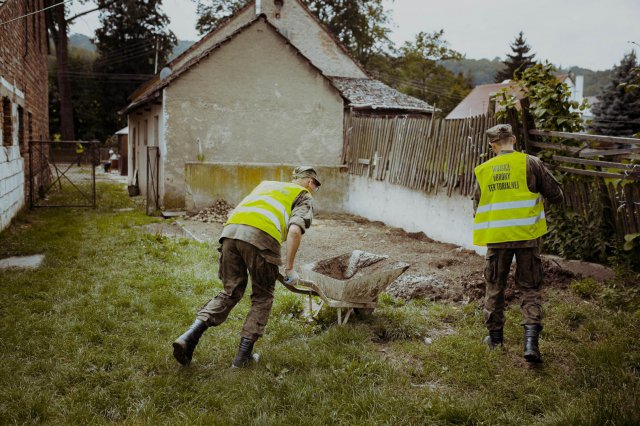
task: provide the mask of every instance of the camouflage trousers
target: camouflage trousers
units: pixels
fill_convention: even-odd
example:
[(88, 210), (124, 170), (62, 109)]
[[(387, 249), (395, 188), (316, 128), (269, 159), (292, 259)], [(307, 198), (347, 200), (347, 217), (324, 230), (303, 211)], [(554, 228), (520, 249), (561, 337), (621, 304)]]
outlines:
[(542, 301), (541, 290), (543, 278), (543, 269), (538, 247), (530, 248), (489, 248), (487, 253), (484, 274), (486, 282), (486, 289), (484, 311), (484, 323), (489, 331), (502, 330), (505, 321), (504, 316), (505, 292), (507, 285), (507, 280), (514, 255), (516, 259), (516, 267), (515, 282), (520, 294), (520, 304), (522, 315), (522, 325), (535, 324), (541, 325), (542, 315)]
[(239, 240), (224, 238), (220, 249), (219, 276), (223, 283), (224, 289), (201, 308), (197, 314), (197, 318), (203, 321), (209, 326), (218, 326), (226, 320), (230, 312), (243, 296), (248, 283), (249, 274), (252, 281), (251, 306), (242, 329), (241, 336), (254, 341), (261, 337), (268, 321), (273, 301), (278, 269), (276, 265), (269, 263), (260, 255), (260, 251), (252, 244)]

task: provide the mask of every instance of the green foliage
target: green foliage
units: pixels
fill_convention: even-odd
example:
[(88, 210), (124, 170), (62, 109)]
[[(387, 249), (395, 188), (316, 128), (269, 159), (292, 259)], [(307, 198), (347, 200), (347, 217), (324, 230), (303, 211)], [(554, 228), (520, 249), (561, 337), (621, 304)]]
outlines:
[(611, 232), (607, 227), (597, 201), (593, 200), (593, 209), (590, 209), (586, 218), (584, 216), (560, 206), (550, 206), (549, 231), (544, 240), (545, 250), (568, 259), (579, 259), (592, 262), (607, 263), (615, 242), (611, 237)]
[(595, 133), (610, 136), (632, 136), (640, 131), (640, 91), (637, 87), (640, 77), (638, 73), (638, 65), (635, 50), (626, 54), (619, 64), (613, 69), (610, 81), (599, 96), (599, 102), (593, 106), (594, 119), (589, 128)]
[[(543, 64), (536, 64), (526, 69), (519, 78), (515, 80), (517, 87), (522, 91), (529, 102), (529, 110), (534, 120), (537, 129), (570, 132), (578, 132), (583, 130), (583, 123), (579, 112), (587, 107), (586, 100), (580, 104), (571, 100), (571, 94), (567, 85), (559, 81), (555, 76), (556, 68), (548, 62)], [(498, 118), (504, 119), (508, 118), (509, 111), (513, 110), (515, 96), (509, 94), (509, 90), (504, 89), (495, 99), (503, 109), (497, 113)]]
[[(171, 356), (171, 342), (192, 322), (195, 309), (221, 289), (216, 270), (216, 251), (206, 244), (146, 234), (144, 226), (158, 221), (141, 210), (121, 211), (122, 207), (135, 207), (121, 185), (99, 185), (98, 209), (41, 209), (23, 212), (0, 236), (0, 257), (43, 252), (47, 257), (41, 269), (2, 271), (0, 290), (0, 383), (0, 419), (7, 424), (278, 424), (638, 424), (640, 399), (640, 317), (631, 304), (616, 306), (622, 299), (637, 300), (637, 275), (627, 277), (624, 284), (611, 285), (610, 303), (579, 303), (567, 293), (549, 292), (541, 348), (545, 362), (538, 369), (527, 368), (522, 358), (522, 331), (517, 304), (508, 308), (504, 351), (488, 352), (480, 340), (485, 333), (480, 305), (404, 302), (383, 294), (375, 312), (365, 320), (351, 318), (346, 326), (316, 327), (296, 315), (304, 298), (277, 286), (272, 314), (264, 337), (255, 345), (262, 358), (257, 365), (240, 371), (229, 368), (250, 302), (247, 294), (221, 326), (209, 329), (199, 343), (191, 366), (182, 369)], [(421, 337), (433, 338), (428, 346)]]
[(603, 288), (601, 284), (592, 278), (586, 278), (579, 280), (571, 282), (570, 288), (575, 294), (583, 298), (588, 299), (593, 299), (602, 293)]
[(447, 43), (444, 39), (444, 30), (431, 33), (421, 32), (417, 34), (414, 41), (407, 42), (400, 48), (396, 57), (388, 56), (386, 65), (378, 73), (382, 81), (402, 92), (423, 100), (447, 113), (455, 107), (471, 90), (471, 84), (468, 78), (462, 74), (454, 74), (441, 64), (445, 60), (457, 61), (463, 58), (462, 54), (448, 47)]
[(582, 298), (597, 302), (609, 309), (626, 311), (632, 313), (640, 309), (640, 288), (638, 288), (637, 283), (640, 278), (638, 274), (628, 270), (622, 270), (625, 272), (619, 272), (613, 280), (605, 283), (601, 283), (591, 278), (585, 278), (571, 282), (570, 288), (575, 294)]
[(168, 29), (169, 19), (161, 10), (162, 0), (150, 0), (142, 2), (135, 0), (99, 0), (101, 26), (96, 31), (96, 46), (99, 57), (94, 64), (99, 89), (96, 91), (100, 101), (101, 114), (93, 118), (101, 122), (101, 126), (112, 134), (126, 124), (126, 117), (119, 115), (118, 111), (127, 106), (129, 97), (138, 87), (155, 73), (155, 65), (156, 53), (158, 59), (157, 70), (161, 69), (177, 40), (174, 34)]
[(497, 84), (505, 80), (518, 79), (522, 76), (523, 72), (535, 64), (534, 58), (535, 54), (527, 55), (531, 49), (527, 44), (522, 31), (520, 31), (519, 34), (510, 46), (513, 54), (507, 54), (507, 59), (503, 62), (504, 68), (497, 73), (494, 80)]

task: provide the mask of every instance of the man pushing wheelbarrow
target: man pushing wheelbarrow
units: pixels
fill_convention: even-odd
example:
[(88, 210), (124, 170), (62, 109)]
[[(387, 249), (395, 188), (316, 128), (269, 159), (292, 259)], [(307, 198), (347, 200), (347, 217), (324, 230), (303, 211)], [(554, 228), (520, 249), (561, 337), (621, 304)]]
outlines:
[(173, 342), (173, 355), (179, 363), (185, 366), (191, 362), (193, 353), (202, 335), (208, 327), (219, 325), (224, 322), (233, 308), (243, 296), (250, 276), (252, 283), (251, 306), (242, 329), (238, 352), (231, 367), (245, 367), (251, 362), (254, 343), (261, 337), (268, 321), (273, 301), (276, 280), (279, 274), (278, 268), (281, 263), (281, 244), (286, 241), (287, 249), (284, 282), (290, 285), (298, 284), (299, 276), (293, 269), (296, 255), (305, 230), (311, 226), (313, 215), (311, 194), (319, 189), (320, 182), (314, 167), (301, 166), (294, 169), (291, 182), (263, 181), (236, 207), (225, 224), (220, 239), (219, 277), (223, 284), (223, 290), (200, 309), (194, 322), (188, 330)]

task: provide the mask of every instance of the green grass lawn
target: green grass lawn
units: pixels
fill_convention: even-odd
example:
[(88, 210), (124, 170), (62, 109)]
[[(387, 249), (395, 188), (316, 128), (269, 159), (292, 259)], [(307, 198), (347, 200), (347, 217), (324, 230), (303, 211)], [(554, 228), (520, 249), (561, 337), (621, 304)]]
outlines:
[[(141, 227), (160, 220), (145, 216), (141, 207), (131, 211), (116, 211), (134, 205), (120, 185), (99, 184), (98, 209), (40, 209), (22, 214), (0, 237), (0, 257), (45, 253), (45, 264), (36, 271), (0, 271), (0, 423), (94, 424), (109, 423), (138, 424), (472, 424), (631, 425), (640, 423), (640, 317), (637, 282), (623, 285), (622, 280), (605, 287), (585, 280), (574, 284), (570, 292), (549, 294), (541, 346), (545, 364), (530, 369), (522, 359), (522, 334), (518, 305), (508, 308), (505, 351), (488, 352), (480, 342), (484, 334), (481, 309), (475, 304), (464, 306), (417, 301), (405, 303), (385, 295), (372, 317), (336, 327), (334, 313), (324, 310), (318, 322), (309, 324), (301, 315), (304, 299), (278, 286), (270, 323), (256, 347), (261, 356), (260, 363), (242, 371), (229, 369), (248, 307), (248, 296), (231, 314), (225, 325), (207, 330), (189, 368), (181, 368), (172, 357), (171, 343), (194, 319), (195, 310), (222, 288), (217, 276), (217, 252), (207, 244), (146, 234)], [(424, 343), (425, 336), (434, 339), (430, 346)]]

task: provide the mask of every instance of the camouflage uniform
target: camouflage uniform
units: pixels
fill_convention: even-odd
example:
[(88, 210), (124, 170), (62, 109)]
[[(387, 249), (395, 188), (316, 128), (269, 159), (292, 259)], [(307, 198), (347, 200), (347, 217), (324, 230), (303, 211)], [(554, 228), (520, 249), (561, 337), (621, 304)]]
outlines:
[[(488, 244), (484, 274), (486, 282), (486, 293), (484, 309), (484, 323), (489, 331), (502, 330), (504, 323), (504, 294), (511, 265), (514, 255), (516, 259), (516, 268), (515, 281), (520, 293), (520, 302), (523, 319), (521, 325), (540, 325), (542, 318), (542, 303), (541, 288), (543, 280), (543, 269), (540, 254), (540, 247), (541, 239)], [(560, 203), (563, 199), (563, 194), (559, 183), (545, 167), (541, 160), (533, 156), (528, 156), (526, 162), (527, 188), (532, 192), (542, 194), (545, 199), (552, 203)], [(480, 199), (480, 189), (477, 184), (474, 196), (474, 212)], [(503, 151), (503, 155), (514, 151)]]
[[(282, 264), (280, 243), (263, 231), (247, 225), (230, 224), (225, 226), (220, 238), (219, 277), (223, 283), (224, 289), (201, 308), (197, 314), (197, 319), (204, 321), (207, 326), (217, 326), (224, 322), (232, 309), (243, 296), (250, 276), (252, 283), (251, 306), (240, 336), (255, 341), (262, 336), (270, 314), (278, 271), (278, 266)], [(311, 226), (313, 216), (312, 197), (308, 192), (302, 192), (294, 201), (288, 225), (297, 224), (303, 232)]]

